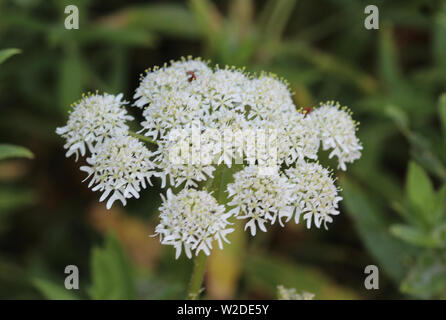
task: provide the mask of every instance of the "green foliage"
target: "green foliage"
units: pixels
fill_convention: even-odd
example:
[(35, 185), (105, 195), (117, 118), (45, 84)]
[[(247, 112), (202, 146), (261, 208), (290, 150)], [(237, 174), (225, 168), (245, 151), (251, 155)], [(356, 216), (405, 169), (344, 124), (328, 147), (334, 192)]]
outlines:
[(419, 249), (414, 256), (415, 263), (410, 266), (407, 275), (401, 285), (401, 290), (406, 293), (423, 298), (446, 298), (446, 292), (445, 287), (446, 283), (446, 279), (444, 275), (446, 270), (446, 261), (445, 257), (446, 251), (446, 184), (437, 192), (434, 191), (431, 180), (424, 170), (417, 163), (410, 162), (407, 175), (405, 204), (403, 208), (405, 221), (408, 224), (396, 224), (391, 227), (391, 232), (397, 237)]
[(0, 50), (0, 64), (2, 63), (12, 56), (17, 54), (21, 53), (21, 50), (12, 48), (14, 49), (6, 49)]
[(400, 281), (404, 273), (404, 268), (403, 264), (404, 254), (408, 254), (408, 248), (401, 242), (396, 239), (392, 238), (391, 234), (386, 230), (389, 221), (383, 214), (383, 207), (370, 199), (364, 191), (360, 190), (360, 187), (354, 184), (347, 179), (342, 179), (341, 183), (343, 190), (345, 205), (354, 222), (358, 232), (361, 237), (364, 244), (387, 274), (396, 282)]
[(420, 166), (413, 162), (410, 162), (408, 172), (406, 186), (406, 193), (410, 204), (413, 208), (412, 212), (418, 213), (418, 216), (413, 219), (421, 222), (419, 223), (427, 224), (431, 223), (434, 212), (434, 208), (433, 207), (435, 203), (434, 198), (434, 193), (432, 184), (429, 178), (425, 172)]
[(446, 272), (446, 260), (444, 254), (440, 254), (437, 252), (425, 252), (419, 256), (415, 264), (411, 269), (405, 280), (401, 283), (401, 290), (406, 293), (414, 296), (427, 299), (432, 298), (437, 298), (446, 299), (446, 278), (444, 275)]
[(16, 157), (22, 158), (26, 158), (30, 159), (34, 158), (34, 157), (33, 153), (26, 148), (24, 147), (8, 144), (0, 144), (0, 160), (11, 158), (18, 158)]
[[(124, 299), (135, 299), (137, 296), (135, 286), (135, 276), (133, 268), (128, 258), (124, 252), (119, 242), (113, 234), (108, 234), (105, 238), (105, 244), (103, 248), (93, 247), (90, 258), (91, 270), (91, 283), (88, 289), (88, 294), (91, 299), (111, 300)], [(52, 300), (77, 300), (81, 296), (75, 291), (66, 290), (62, 281), (59, 283), (41, 278), (33, 278), (33, 284), (42, 294), (46, 298)]]
[(78, 298), (75, 294), (68, 290), (61, 284), (57, 284), (50, 281), (43, 279), (37, 278), (33, 280), (34, 286), (39, 290), (46, 299), (51, 300), (78, 300)]
[(126, 299), (136, 299), (136, 293), (134, 275), (132, 268), (124, 252), (116, 238), (112, 235), (108, 235), (105, 240), (105, 244), (104, 248), (93, 248), (91, 259), (91, 266), (92, 282), (88, 291), (89, 295), (92, 299), (105, 299), (109, 300)]

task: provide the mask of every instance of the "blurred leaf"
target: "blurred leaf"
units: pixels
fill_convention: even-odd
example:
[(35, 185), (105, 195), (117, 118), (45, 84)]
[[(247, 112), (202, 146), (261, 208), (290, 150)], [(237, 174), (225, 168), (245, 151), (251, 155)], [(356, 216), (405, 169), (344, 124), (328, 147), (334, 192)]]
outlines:
[(379, 67), (380, 79), (384, 82), (387, 87), (395, 89), (400, 87), (402, 84), (402, 77), (400, 67), (398, 62), (398, 58), (397, 51), (394, 39), (393, 28), (388, 25), (380, 28), (379, 35)]
[(10, 57), (17, 54), (21, 53), (21, 50), (13, 48), (11, 49), (4, 49), (0, 50), (0, 64), (7, 60)]
[(68, 42), (75, 43), (79, 45), (84, 45), (101, 43), (117, 45), (136, 46), (142, 46), (149, 47), (154, 45), (156, 40), (155, 36), (145, 30), (136, 28), (128, 27), (117, 28), (113, 26), (104, 26), (100, 25), (93, 25), (88, 28), (78, 30), (74, 33), (68, 30), (57, 28), (52, 29), (52, 32), (48, 35), (50, 43), (53, 45), (64, 45)]
[(446, 263), (443, 255), (435, 252), (427, 252), (418, 258), (416, 265), (411, 270), (406, 278), (405, 278), (400, 287), (402, 292), (421, 298), (437, 298), (446, 299)]
[(60, 97), (59, 106), (62, 110), (67, 111), (71, 105), (71, 104), (80, 99), (83, 89), (84, 73), (84, 68), (78, 47), (74, 44), (70, 44), (65, 47), (65, 55), (61, 62), (61, 65), (59, 69), (59, 80), (58, 82), (59, 88), (58, 92)]
[(120, 29), (124, 27), (128, 27), (140, 31), (146, 29), (150, 31), (173, 37), (198, 38), (202, 33), (195, 20), (191, 12), (184, 6), (176, 4), (161, 3), (154, 4), (135, 6), (124, 9), (102, 18), (99, 22), (107, 26)]
[(145, 271), (151, 271), (157, 263), (160, 256), (161, 246), (158, 240), (153, 238), (148, 238), (148, 235), (154, 234), (154, 226), (141, 219), (139, 219), (123, 212), (119, 207), (113, 207), (109, 210), (106, 210), (105, 206), (95, 202), (89, 211), (89, 221), (94, 228), (102, 234), (106, 234), (111, 232), (116, 235), (125, 251), (128, 256), (135, 265), (140, 267)]
[(433, 151), (429, 140), (417, 133), (412, 131), (409, 126), (409, 120), (406, 112), (394, 105), (387, 105), (385, 108), (385, 114), (391, 119), (392, 119), (400, 131), (411, 144), (411, 157), (432, 173), (435, 174), (442, 179), (446, 181), (446, 169), (441, 161)]
[(221, 30), (222, 26), (222, 18), (218, 10), (213, 3), (207, 0), (190, 0), (189, 4), (191, 11), (195, 18), (200, 28), (204, 34), (207, 34), (208, 38), (211, 38), (217, 34)]
[(24, 158), (33, 159), (34, 157), (33, 153), (26, 148), (21, 146), (14, 145), (8, 144), (0, 144), (0, 160), (11, 158)]
[(407, 245), (394, 238), (389, 232), (389, 223), (383, 214), (383, 210), (378, 204), (376, 200), (373, 196), (368, 197), (365, 192), (344, 177), (340, 180), (343, 190), (342, 195), (344, 199), (344, 203), (347, 209), (348, 214), (352, 217), (358, 232), (365, 246), (375, 258), (377, 262), (392, 279), (398, 282), (402, 279), (404, 272), (404, 268), (402, 261), (405, 255), (409, 255), (411, 251)]
[(407, 114), (402, 109), (397, 107), (393, 105), (390, 105), (386, 107), (385, 112), (386, 115), (393, 120), (400, 130), (406, 131), (409, 127), (409, 120)]
[(433, 32), (434, 37), (433, 38), (433, 52), (436, 65), (438, 69), (439, 74), (444, 77), (444, 73), (446, 70), (446, 5), (444, 2), (442, 6), (438, 12), (435, 17), (435, 22)]
[(401, 239), (407, 242), (420, 247), (432, 248), (436, 247), (439, 243), (428, 234), (415, 227), (410, 226), (406, 225), (393, 225), (390, 230), (391, 230), (392, 234)]
[(439, 110), (440, 121), (442, 126), (444, 139), (446, 139), (446, 93), (443, 93), (440, 97), (438, 106)]
[(376, 92), (378, 85), (375, 79), (349, 63), (349, 62), (343, 60), (339, 57), (312, 47), (299, 39), (289, 40), (283, 42), (281, 46), (277, 46), (281, 55), (287, 55), (291, 54), (315, 66), (319, 70), (324, 73), (334, 77), (351, 83), (364, 92), (369, 94)]
[(434, 212), (435, 195), (433, 187), (430, 179), (422, 168), (418, 165), (412, 161), (410, 161), (409, 164), (406, 185), (406, 190), (409, 202), (415, 206), (416, 212), (418, 212), (418, 218), (420, 221), (433, 222), (432, 219)]
[(47, 280), (37, 278), (33, 280), (34, 286), (41, 292), (46, 299), (53, 300), (76, 300), (80, 299), (74, 294), (74, 292), (69, 290), (65, 288), (63, 283), (57, 284)]
[(246, 256), (245, 265), (245, 278), (249, 288), (259, 287), (268, 290), (271, 296), (275, 296), (277, 286), (282, 285), (295, 288), (299, 291), (307, 291), (315, 294), (318, 299), (355, 299), (359, 297), (353, 292), (336, 284), (328, 277), (323, 273), (314, 268), (304, 266), (291, 263), (276, 256), (260, 254), (250, 254)]
[(437, 192), (434, 206), (435, 210), (435, 216), (438, 221), (446, 221), (446, 182)]
[(223, 18), (214, 3), (208, 0), (189, 0), (189, 7), (198, 26), (200, 31), (205, 37), (206, 50), (208, 55), (212, 55), (214, 59), (214, 63), (228, 63), (224, 57), (229, 56), (228, 48), (229, 48), (228, 44), (230, 34), (225, 34), (223, 27)]
[(136, 294), (133, 271), (131, 266), (120, 245), (115, 236), (109, 234), (105, 239), (105, 248), (93, 248), (91, 259), (91, 265), (92, 283), (88, 291), (89, 294), (92, 299), (105, 299), (109, 300), (128, 299), (136, 299)]
[(36, 201), (36, 195), (34, 190), (28, 190), (18, 189), (9, 187), (7, 188), (0, 188), (0, 213), (16, 209), (25, 206), (33, 205)]
[(430, 141), (424, 137), (418, 134), (410, 131), (408, 137), (411, 144), (411, 155), (412, 159), (416, 161), (432, 173), (436, 175), (444, 181), (446, 181), (446, 169), (444, 165), (435, 153), (433, 152)]
[(262, 23), (259, 25), (264, 28), (265, 35), (267, 36), (268, 40), (278, 41), (279, 40), (288, 21), (295, 5), (297, 0), (269, 0), (265, 6), (261, 14), (262, 20), (266, 20), (264, 24)]

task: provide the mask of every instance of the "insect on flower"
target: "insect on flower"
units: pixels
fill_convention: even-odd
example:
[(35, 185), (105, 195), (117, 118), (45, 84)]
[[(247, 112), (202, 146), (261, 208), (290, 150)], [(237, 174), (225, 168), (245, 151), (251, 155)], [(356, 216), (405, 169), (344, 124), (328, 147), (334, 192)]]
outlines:
[(191, 82), (194, 80), (197, 80), (197, 78), (194, 72), (192, 71), (188, 71), (185, 73), (189, 76), (188, 81)]
[(305, 117), (314, 109), (311, 107), (307, 107), (303, 109), (302, 112), (304, 115)]

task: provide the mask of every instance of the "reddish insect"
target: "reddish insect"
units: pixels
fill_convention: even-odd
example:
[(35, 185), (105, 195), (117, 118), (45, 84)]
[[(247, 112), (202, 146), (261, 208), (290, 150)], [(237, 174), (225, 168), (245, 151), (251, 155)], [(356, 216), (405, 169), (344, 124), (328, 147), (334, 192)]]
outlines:
[(306, 116), (311, 112), (313, 108), (311, 107), (307, 107), (305, 108), (304, 108), (302, 112), (304, 115), (305, 116)]
[(194, 80), (198, 79), (197, 78), (194, 72), (192, 71), (188, 71), (185, 73), (189, 76), (188, 81), (191, 82)]

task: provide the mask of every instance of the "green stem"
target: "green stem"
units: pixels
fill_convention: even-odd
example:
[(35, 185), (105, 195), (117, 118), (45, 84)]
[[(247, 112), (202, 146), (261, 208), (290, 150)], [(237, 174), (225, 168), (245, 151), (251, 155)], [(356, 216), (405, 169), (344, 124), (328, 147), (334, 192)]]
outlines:
[(194, 258), (194, 264), (187, 297), (188, 300), (197, 300), (202, 292), (202, 286), (204, 275), (206, 268), (206, 263), (207, 257), (202, 251)]
[(158, 145), (157, 144), (157, 142), (148, 137), (144, 136), (145, 135), (138, 134), (132, 131), (129, 131), (130, 136), (132, 136), (139, 139), (139, 140), (149, 143)]

